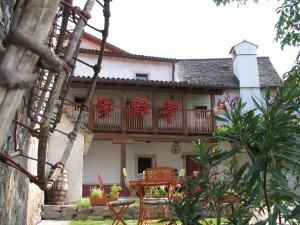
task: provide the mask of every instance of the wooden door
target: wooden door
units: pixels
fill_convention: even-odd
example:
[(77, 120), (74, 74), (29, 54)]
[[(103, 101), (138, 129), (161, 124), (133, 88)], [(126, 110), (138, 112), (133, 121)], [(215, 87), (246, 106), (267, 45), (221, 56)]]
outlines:
[(186, 175), (189, 176), (193, 176), (193, 171), (197, 171), (202, 172), (203, 170), (203, 166), (195, 161), (194, 159), (195, 155), (186, 155)]

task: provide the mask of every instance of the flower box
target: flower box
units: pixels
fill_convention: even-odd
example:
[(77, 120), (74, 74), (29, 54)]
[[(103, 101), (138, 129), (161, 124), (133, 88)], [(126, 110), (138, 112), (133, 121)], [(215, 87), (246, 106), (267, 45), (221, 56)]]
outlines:
[(237, 195), (231, 194), (232, 195), (228, 195), (224, 196), (223, 201), (223, 203), (231, 203), (232, 204), (238, 202), (239, 198)]
[(91, 206), (105, 206), (107, 201), (109, 202), (111, 201), (115, 201), (119, 199), (117, 198), (113, 198), (107, 197), (105, 200), (104, 198), (90, 197), (90, 202)]

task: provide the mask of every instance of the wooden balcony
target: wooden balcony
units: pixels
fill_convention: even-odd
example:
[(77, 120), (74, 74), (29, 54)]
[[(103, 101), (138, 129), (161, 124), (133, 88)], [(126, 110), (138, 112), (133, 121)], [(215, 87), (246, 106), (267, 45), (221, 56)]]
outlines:
[[(96, 111), (87, 113), (84, 119), (84, 124), (94, 132), (110, 132), (143, 133), (163, 133), (186, 134), (211, 134), (214, 130), (212, 112), (211, 110), (196, 110), (192, 109), (182, 110), (178, 110), (176, 114), (169, 123), (165, 119), (160, 116), (158, 108), (156, 111), (152, 110), (146, 115), (143, 118), (131, 116), (130, 110), (126, 108), (126, 112), (122, 116), (121, 106), (114, 106), (114, 110), (106, 116), (100, 116)], [(70, 105), (64, 105), (65, 112), (75, 119), (77, 118), (79, 110), (78, 108)], [(122, 120), (124, 118), (124, 123)]]

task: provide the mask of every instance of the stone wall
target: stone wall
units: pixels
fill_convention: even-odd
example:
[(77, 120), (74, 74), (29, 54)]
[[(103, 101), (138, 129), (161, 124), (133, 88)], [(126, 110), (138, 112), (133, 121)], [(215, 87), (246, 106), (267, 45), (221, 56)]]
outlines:
[[(27, 177), (20, 172), (11, 167), (8, 166), (0, 161), (0, 208), (1, 206), (0, 215), (0, 225), (35, 225), (40, 219), (40, 210), (44, 196), (42, 191), (35, 185), (30, 183)], [(36, 158), (37, 156), (37, 139), (33, 138), (28, 139), (28, 131), (18, 126), (18, 145), (25, 155), (29, 155)], [(35, 161), (25, 159), (21, 157), (18, 157), (13, 159), (15, 160), (36, 176), (36, 169), (37, 165)], [(12, 125), (8, 134), (7, 141), (4, 146), (4, 149), (9, 152), (13, 152), (14, 150), (13, 134), (15, 127)], [(27, 120), (26, 115), (26, 111), (24, 107), (20, 107), (21, 119), (23, 121)]]
[[(15, 170), (0, 162), (0, 208), (1, 206), (0, 215), (0, 224), (3, 225), (16, 225), (14, 224), (22, 225), (27, 223), (27, 211), (28, 191), (29, 183), (25, 176), (19, 173)], [(14, 0), (2, 0), (0, 3), (0, 46), (3, 47), (2, 42), (8, 31), (10, 26), (13, 12), (13, 7), (16, 1)], [(13, 131), (14, 127), (12, 126), (8, 135), (7, 141), (4, 147), (7, 151), (13, 151), (12, 147)], [(26, 160), (20, 158), (19, 162), (25, 165), (27, 164)]]
[[(34, 185), (29, 183), (27, 177), (14, 169), (1, 162), (0, 163), (0, 225), (35, 225), (40, 219), (39, 209), (43, 201), (43, 193)], [(9, 29), (13, 12), (13, 8), (17, 0), (0, 0), (0, 47), (3, 47), (2, 43)], [(37, 140), (31, 139), (24, 142), (20, 142), (18, 143), (24, 147), (24, 153), (34, 157), (37, 155)], [(2, 147), (7, 151), (10, 152), (14, 151), (13, 146), (13, 136), (14, 126), (12, 125), (8, 135), (6, 144)], [(29, 168), (30, 171), (36, 171), (35, 167), (36, 167), (35, 163), (28, 162), (25, 158), (20, 158), (15, 159), (26, 168)], [(20, 111), (21, 117), (23, 121), (27, 120), (26, 115), (26, 109), (21, 106)], [(26, 131), (19, 128), (19, 136), (21, 140), (26, 136)]]
[[(45, 220), (88, 220), (86, 219), (93, 220), (98, 220), (111, 219), (113, 215), (112, 211), (106, 206), (87, 206), (65, 205), (44, 205), (42, 208), (41, 218)], [(139, 218), (139, 205), (131, 205), (128, 209), (123, 218), (130, 220)], [(149, 213), (150, 217), (154, 219), (161, 218), (162, 214), (164, 211), (163, 206), (150, 206), (147, 211)], [(201, 209), (201, 213), (202, 213), (208, 217), (213, 217), (212, 212), (207, 209)]]

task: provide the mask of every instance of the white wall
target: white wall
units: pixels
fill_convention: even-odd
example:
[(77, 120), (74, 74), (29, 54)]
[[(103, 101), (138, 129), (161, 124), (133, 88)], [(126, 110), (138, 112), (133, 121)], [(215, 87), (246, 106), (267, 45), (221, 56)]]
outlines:
[(192, 109), (196, 106), (207, 106), (208, 109), (211, 109), (211, 103), (210, 96), (208, 95), (202, 95), (192, 94), (188, 94), (187, 97), (187, 105), (188, 109)]
[[(66, 196), (66, 202), (68, 203), (76, 201), (81, 200), (82, 192), (82, 169), (83, 165), (84, 143), (84, 135), (80, 132), (79, 132), (74, 144), (70, 155), (65, 166), (68, 172), (68, 183), (69, 189)], [(66, 136), (58, 132), (56, 132), (51, 135), (49, 142), (49, 149), (47, 157), (49, 162), (53, 164), (57, 163), (60, 159), (66, 146), (68, 140)], [(63, 114), (61, 121), (57, 127), (58, 130), (62, 130), (67, 133), (71, 132), (74, 126), (74, 124), (67, 119)]]
[[(83, 172), (83, 184), (96, 184), (97, 182), (96, 175), (99, 171), (103, 177), (105, 183), (110, 184), (120, 183), (120, 150), (121, 146), (118, 144), (114, 144), (110, 141), (100, 140), (94, 140), (87, 155), (84, 159)], [(181, 153), (176, 155), (172, 154), (170, 150), (173, 143), (171, 142), (152, 142), (148, 143), (143, 141), (138, 141), (133, 144), (126, 145), (126, 165), (129, 179), (136, 179), (135, 173), (136, 169), (136, 165), (135, 161), (136, 155), (151, 155), (155, 156), (156, 160), (156, 166), (170, 166), (179, 169), (184, 167), (184, 159), (182, 158), (182, 154), (190, 153), (193, 152), (193, 148), (192, 143), (178, 143), (181, 148)]]
[(92, 49), (96, 49), (98, 50), (100, 49), (100, 45), (96, 44), (93, 42), (87, 40), (83, 38), (80, 40), (82, 40), (80, 44), (80, 48)]
[(260, 92), (259, 74), (258, 69), (256, 52), (257, 46), (253, 44), (246, 41), (243, 41), (233, 47), (233, 52), (232, 50), (233, 58), (233, 65), (234, 73), (239, 80), (240, 92), (240, 96), (243, 100), (243, 101), (247, 103), (244, 110), (246, 111), (255, 108), (255, 106), (253, 102), (252, 97), (259, 101), (263, 100), (262, 99)]
[[(105, 56), (103, 60), (102, 67), (100, 74), (100, 76), (104, 77), (125, 78), (134, 79), (136, 73), (144, 73), (149, 74), (147, 79), (151, 80), (172, 81), (172, 62), (159, 62), (147, 60), (129, 59), (113, 57), (109, 57)], [(77, 62), (74, 74), (76, 75), (93, 76), (93, 69), (79, 62)], [(97, 61), (97, 55), (86, 54), (80, 53), (78, 56), (80, 59), (85, 61), (92, 65), (95, 65)]]
[(260, 86), (259, 81), (259, 77), (256, 52), (257, 47), (256, 45), (246, 41), (244, 41), (232, 47), (233, 61), (233, 65), (234, 73), (237, 77), (239, 79), (240, 85), (241, 88), (246, 87), (246, 88), (251, 87), (258, 87)]
[(93, 140), (88, 153), (84, 158), (83, 165), (83, 184), (97, 184), (97, 176), (96, 178), (97, 173), (100, 173), (103, 179), (104, 183), (111, 184), (120, 184), (120, 162), (121, 146), (118, 144), (114, 144), (110, 141), (100, 140)]

